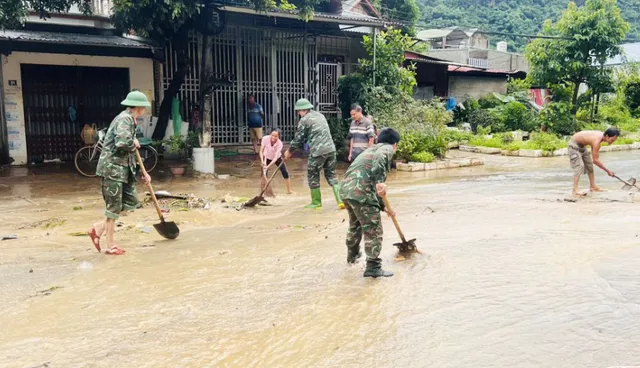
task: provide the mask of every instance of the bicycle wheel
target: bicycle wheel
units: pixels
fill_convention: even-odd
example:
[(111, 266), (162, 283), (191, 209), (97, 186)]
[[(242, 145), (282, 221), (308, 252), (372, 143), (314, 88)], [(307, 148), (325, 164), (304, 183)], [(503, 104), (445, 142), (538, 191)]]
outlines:
[(79, 173), (87, 177), (96, 177), (96, 172), (97, 166), (100, 155), (100, 149), (96, 146), (85, 146), (78, 151), (75, 156), (74, 163), (75, 161), (75, 166)]
[(149, 146), (142, 146), (139, 150), (140, 155), (144, 166), (147, 172), (149, 173), (156, 167), (158, 160), (158, 153), (153, 147)]

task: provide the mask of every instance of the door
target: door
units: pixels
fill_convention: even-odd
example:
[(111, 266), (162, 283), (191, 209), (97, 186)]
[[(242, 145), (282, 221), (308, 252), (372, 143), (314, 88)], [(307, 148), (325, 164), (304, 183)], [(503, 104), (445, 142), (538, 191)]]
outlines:
[(338, 93), (338, 79), (341, 74), (341, 66), (337, 63), (318, 63), (317, 70), (318, 73), (317, 80), (318, 111), (324, 114), (327, 118), (339, 116)]
[(84, 145), (79, 133), (85, 124), (94, 124), (99, 128), (106, 128), (112, 120), (122, 109), (120, 103), (129, 91), (129, 70), (125, 68), (109, 68), (21, 64), (27, 148), (29, 162), (41, 162), (45, 160), (59, 159), (63, 161), (72, 161), (77, 150)]

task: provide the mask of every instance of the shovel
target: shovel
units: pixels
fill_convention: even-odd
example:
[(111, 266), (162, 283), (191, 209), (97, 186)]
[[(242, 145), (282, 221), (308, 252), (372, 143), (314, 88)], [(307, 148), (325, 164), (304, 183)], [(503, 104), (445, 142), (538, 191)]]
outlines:
[(627, 181), (622, 180), (622, 179), (615, 175), (613, 176), (620, 181), (625, 184), (622, 188), (624, 190), (629, 190), (633, 187), (640, 191), (640, 187), (639, 189), (636, 185), (635, 186), (636, 180), (635, 178), (631, 178)]
[(265, 201), (264, 195), (266, 190), (268, 189), (271, 182), (275, 176), (279, 169), (284, 163), (283, 159), (280, 165), (279, 165), (267, 181), (265, 187), (264, 187), (259, 195), (249, 200), (243, 204), (243, 207), (254, 207), (259, 203)]
[(265, 190), (264, 195), (267, 197), (275, 197), (273, 190), (268, 184), (267, 175), (267, 171), (265, 167), (262, 171), (261, 186), (260, 190)]
[[(416, 239), (412, 239), (408, 241), (406, 240), (404, 235), (400, 228), (395, 215), (391, 216), (393, 222), (402, 241), (401, 243), (396, 243), (392, 245), (397, 246), (400, 252), (407, 252), (414, 251), (420, 253), (415, 243)], [(393, 212), (391, 208), (388, 200), (385, 194), (382, 198), (386, 208), (391, 212)]]
[[(147, 186), (153, 201), (156, 210), (158, 215), (161, 222), (153, 225), (157, 232), (162, 236), (167, 239), (175, 239), (179, 236), (180, 231), (175, 222), (165, 222), (165, 220), (151, 184), (150, 182)], [(136, 148), (135, 152), (138, 163), (142, 172), (145, 176), (148, 175), (141, 158), (139, 153)]]

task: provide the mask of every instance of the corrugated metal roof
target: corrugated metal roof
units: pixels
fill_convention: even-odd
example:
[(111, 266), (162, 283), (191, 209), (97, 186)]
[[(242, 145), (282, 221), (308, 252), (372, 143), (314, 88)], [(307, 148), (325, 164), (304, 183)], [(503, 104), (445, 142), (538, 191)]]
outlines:
[(142, 48), (151, 49), (155, 47), (150, 41), (144, 42), (128, 38), (111, 35), (100, 35), (72, 33), (47, 32), (16, 30), (0, 30), (0, 40), (8, 40), (20, 42), (35, 42), (82, 45), (129, 48)]
[(511, 71), (491, 69), (485, 69), (470, 67), (461, 67), (450, 65), (448, 69), (449, 72), (472, 73), (470, 72), (476, 73), (499, 74), (512, 75), (514, 74), (525, 73), (520, 71)]
[[(381, 19), (352, 12), (347, 15), (334, 14), (319, 12), (314, 12), (312, 20), (320, 22), (325, 21), (331, 21), (347, 25), (361, 25), (365, 24), (370, 25), (385, 25), (398, 24)], [(222, 10), (237, 13), (268, 16), (275, 17), (293, 18), (297, 19), (298, 15), (297, 11), (282, 11), (282, 10), (262, 12), (257, 12), (251, 8), (236, 6), (225, 6), (220, 9)]]
[(455, 30), (456, 29), (430, 29), (426, 30), (422, 30), (416, 34), (416, 38), (423, 40), (428, 40), (438, 38), (442, 38), (447, 36)]
[(615, 57), (607, 61), (605, 65), (618, 65), (626, 63), (631, 63), (640, 62), (640, 42), (635, 43), (631, 43), (619, 45), (623, 48), (623, 54)]

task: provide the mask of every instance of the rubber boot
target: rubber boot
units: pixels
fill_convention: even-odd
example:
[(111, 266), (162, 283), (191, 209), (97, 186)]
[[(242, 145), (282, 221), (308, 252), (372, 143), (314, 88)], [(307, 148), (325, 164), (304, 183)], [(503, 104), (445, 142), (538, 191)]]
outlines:
[(394, 273), (390, 271), (386, 271), (380, 268), (379, 269), (375, 269), (371, 270), (367, 269), (364, 273), (363, 277), (371, 277), (375, 278), (380, 277), (390, 277), (394, 275)]
[(359, 249), (356, 254), (356, 252), (349, 249), (348, 252), (347, 260), (348, 264), (355, 264), (359, 258), (360, 259), (362, 257), (362, 253)]
[(305, 206), (305, 208), (310, 209), (318, 209), (322, 207), (321, 194), (320, 188), (314, 188), (316, 189), (311, 189), (311, 193), (312, 201), (309, 205)]
[(380, 259), (372, 260), (368, 259), (366, 268), (363, 277), (371, 277), (375, 278), (380, 277), (390, 277), (394, 275), (393, 272), (382, 270), (380, 264)]
[(341, 209), (345, 209), (344, 203), (342, 201), (339, 192), (339, 185), (334, 185), (333, 188), (334, 195), (336, 200), (338, 204), (338, 208)]

